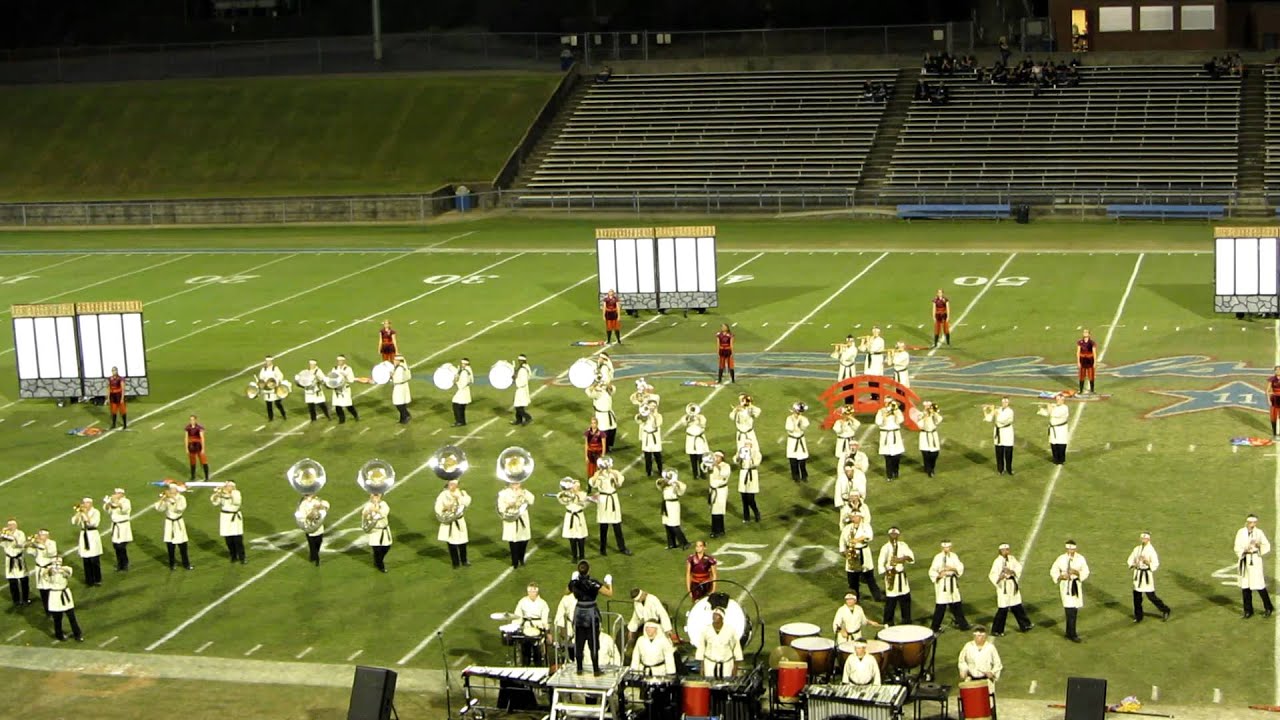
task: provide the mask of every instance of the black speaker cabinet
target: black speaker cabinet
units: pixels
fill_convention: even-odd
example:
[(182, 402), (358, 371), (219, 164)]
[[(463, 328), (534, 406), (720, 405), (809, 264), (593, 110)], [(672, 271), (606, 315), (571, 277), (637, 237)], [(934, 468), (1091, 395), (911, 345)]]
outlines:
[(1106, 699), (1107, 681), (1104, 679), (1069, 677), (1067, 687), (1065, 720), (1103, 720), (1106, 712)]
[(348, 713), (347, 720), (388, 720), (391, 715), (397, 679), (397, 673), (388, 669), (363, 666), (356, 666)]

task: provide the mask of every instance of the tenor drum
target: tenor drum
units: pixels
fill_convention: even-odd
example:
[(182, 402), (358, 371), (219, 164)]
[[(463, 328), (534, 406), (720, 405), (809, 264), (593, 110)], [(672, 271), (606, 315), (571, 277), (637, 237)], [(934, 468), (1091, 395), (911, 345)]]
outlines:
[(778, 699), (785, 702), (793, 702), (797, 700), (800, 694), (808, 682), (808, 663), (800, 661), (784, 660), (780, 661), (777, 671), (778, 675), (777, 686)]
[(682, 695), (683, 701), (682, 706), (684, 717), (706, 717), (710, 715), (711, 707), (711, 686), (709, 682), (698, 680), (685, 680), (682, 684)]
[(820, 633), (820, 627), (812, 623), (800, 622), (791, 622), (783, 625), (779, 627), (779, 646), (790, 646), (796, 638), (816, 636)]
[(888, 667), (907, 670), (924, 667), (935, 638), (933, 631), (929, 627), (913, 625), (900, 625), (882, 629), (878, 634), (878, 639), (889, 644)]
[(828, 676), (831, 672), (836, 646), (835, 640), (813, 636), (797, 638), (791, 642), (791, 647), (796, 650), (807, 664), (810, 677), (816, 678)]
[(966, 720), (978, 720), (991, 717), (991, 701), (990, 686), (986, 680), (963, 681), (959, 685), (959, 693), (962, 709), (962, 717)]
[(512, 646), (516, 644), (518, 637), (522, 636), (521, 630), (519, 622), (514, 622), (504, 625), (498, 628), (501, 634), (503, 646)]

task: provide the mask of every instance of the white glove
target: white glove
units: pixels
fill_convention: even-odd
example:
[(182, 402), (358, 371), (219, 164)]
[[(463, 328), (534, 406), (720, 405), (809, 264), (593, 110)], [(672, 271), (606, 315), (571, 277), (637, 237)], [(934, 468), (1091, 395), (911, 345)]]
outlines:
[(580, 578), (579, 577), (579, 572), (575, 570), (572, 574), (571, 577), (571, 581), (575, 581)]
[(604, 583), (607, 587), (612, 585), (612, 575), (607, 573), (604, 579)]

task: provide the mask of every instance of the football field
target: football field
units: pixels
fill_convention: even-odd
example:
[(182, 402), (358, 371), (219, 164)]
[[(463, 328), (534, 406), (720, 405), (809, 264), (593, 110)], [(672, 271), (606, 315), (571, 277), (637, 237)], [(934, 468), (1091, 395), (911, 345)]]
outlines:
[[(142, 300), (152, 395), (130, 401), (130, 432), (81, 437), (67, 431), (111, 423), (103, 407), (18, 399), (12, 344), (0, 344), (0, 515), (19, 517), (26, 532), (48, 526), (78, 573), (72, 583), (88, 648), (137, 653), (428, 668), (507, 664), (493, 612), (511, 612), (526, 583), (537, 580), (553, 610), (572, 569), (554, 492), (562, 476), (583, 477), (582, 438), (591, 404), (565, 377), (571, 362), (597, 350), (572, 343), (601, 338), (592, 228), (656, 223), (630, 217), (605, 220), (503, 218), (415, 227), (266, 228), (9, 232), (0, 236), (0, 309), (24, 302)], [(765, 219), (718, 221), (720, 306), (705, 313), (628, 316), (615, 359), (625, 526), (633, 556), (598, 556), (594, 526), (586, 547), (595, 573), (612, 573), (622, 599), (633, 585), (653, 591), (672, 609), (683, 594), (683, 551), (666, 551), (654, 483), (644, 475), (629, 396), (641, 376), (661, 393), (667, 464), (688, 475), (681, 420), (687, 402), (703, 406), (712, 447), (732, 454), (734, 434), (728, 411), (746, 391), (763, 410), (756, 429), (764, 448), (760, 523), (742, 524), (732, 493), (727, 535), (709, 542), (724, 577), (746, 586), (761, 609), (768, 652), (783, 622), (817, 622), (826, 634), (846, 587), (831, 496), (836, 458), (818, 397), (836, 378), (831, 343), (879, 324), (890, 342), (931, 345), (930, 297), (941, 287), (952, 300), (953, 346), (912, 351), (912, 389), (942, 407), (944, 445), (936, 478), (925, 477), (911, 433), (900, 480), (887, 484), (873, 435), (863, 428), (877, 550), (889, 525), (898, 525), (917, 558), (909, 572), (916, 623), (927, 624), (934, 600), (926, 569), (941, 540), (950, 540), (968, 568), (961, 585), (970, 622), (990, 623), (996, 601), (986, 573), (1003, 541), (1025, 565), (1022, 595), (1037, 628), (995, 640), (1005, 663), (1003, 696), (1062, 701), (1067, 676), (1106, 677), (1112, 703), (1127, 695), (1174, 705), (1276, 703), (1280, 652), (1275, 619), (1240, 620), (1232, 539), (1250, 511), (1274, 535), (1280, 463), (1275, 447), (1235, 447), (1232, 437), (1269, 437), (1264, 381), (1280, 358), (1280, 324), (1213, 314), (1212, 228), (1197, 224), (917, 224)], [(262, 403), (243, 397), (253, 368), (270, 353), (290, 379), (313, 358), (326, 370), (340, 353), (364, 376), (375, 362), (378, 323), (390, 318), (414, 373), (412, 423), (398, 426), (388, 386), (356, 385), (360, 422), (309, 421), (300, 391), (287, 399), (288, 419), (267, 424)], [(249, 565), (228, 564), (207, 490), (192, 491), (187, 514), (195, 571), (168, 571), (152, 481), (187, 477), (182, 428), (192, 413), (206, 426), (213, 479), (234, 479), (243, 493)], [(82, 586), (69, 507), (81, 497), (100, 498), (117, 485), (129, 491), (135, 514), (132, 570), (114, 574), (108, 545), (101, 588)], [(526, 448), (536, 459), (529, 565), (512, 571), (495, 509), (497, 454), (508, 445)], [(451, 570), (431, 505), (442, 486), (425, 461), (444, 444), (459, 444), (469, 456), (471, 567)], [(1051, 464), (1039, 394), (1075, 388), (1075, 341), (1086, 326), (1102, 346), (1097, 401), (1072, 403), (1067, 465)], [(399, 480), (388, 498), (395, 541), (385, 575), (376, 572), (359, 526), (358, 467), (375, 456), (394, 464)], [(332, 503), (322, 566), (309, 565), (284, 470), (304, 456), (323, 462), (330, 480), (322, 495)], [(1132, 625), (1128, 554), (1143, 529), (1151, 532), (1162, 562), (1156, 585), (1173, 616)], [(1092, 568), (1080, 617), (1081, 645), (1064, 640), (1062, 610), (1048, 568), (1072, 538)], [(531, 425), (511, 426), (511, 391), (495, 391), (482, 379), (492, 362), (521, 353), (536, 370)], [(998, 475), (981, 406), (1008, 394), (1016, 414), (1015, 476)], [(465, 428), (451, 428), (450, 393), (433, 387), (433, 369), (469, 356), (479, 381)], [(782, 442), (786, 411), (796, 400), (809, 403), (810, 481), (792, 483)], [(35, 606), (0, 615), (0, 643), (49, 647), (52, 627)], [(735, 385), (685, 385), (715, 380), (714, 333), (722, 321), (734, 326), (739, 379)], [(704, 482), (692, 482), (682, 503), (689, 540), (709, 534)], [(952, 628), (939, 639), (938, 675), (950, 681), (966, 634)], [(878, 620), (883, 606), (867, 599), (868, 614)]]

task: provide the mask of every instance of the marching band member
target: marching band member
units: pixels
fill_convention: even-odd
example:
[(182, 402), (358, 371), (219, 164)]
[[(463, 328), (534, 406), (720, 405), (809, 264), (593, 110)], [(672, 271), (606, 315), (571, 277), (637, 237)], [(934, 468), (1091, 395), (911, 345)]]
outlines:
[(185, 445), (190, 468), (190, 479), (195, 482), (196, 476), (196, 466), (198, 461), (203, 471), (205, 482), (209, 481), (209, 467), (205, 429), (199, 422), (196, 415), (190, 415), (188, 425), (184, 427), (185, 437)]
[(123, 421), (122, 429), (127, 430), (127, 412), (125, 379), (120, 375), (117, 367), (112, 367), (110, 376), (107, 381), (108, 387), (107, 397), (112, 423), (111, 428), (115, 430), (117, 422), (117, 415)]
[(358, 413), (353, 401), (351, 385), (355, 383), (355, 372), (347, 363), (347, 359), (343, 354), (336, 357), (336, 364), (332, 371), (338, 373), (343, 382), (340, 386), (332, 390), (332, 401), (340, 424), (345, 423), (345, 413), (349, 412), (354, 420), (359, 421)]
[(875, 578), (876, 566), (873, 560), (870, 542), (874, 539), (874, 532), (870, 521), (859, 512), (854, 512), (848, 523), (842, 527), (839, 542), (839, 552), (845, 559), (847, 586), (855, 594), (861, 594), (861, 582), (865, 580), (873, 598), (877, 601), (882, 600), (882, 593)]
[(700, 408), (697, 404), (691, 403), (686, 406), (686, 414), (684, 419), (685, 429), (685, 450), (690, 462), (692, 479), (702, 479), (704, 474), (701, 468), (702, 456), (709, 452), (709, 445), (706, 436), (706, 417), (701, 413)]
[(261, 395), (265, 402), (268, 421), (274, 420), (273, 406), (280, 411), (282, 421), (288, 419), (282, 401), (277, 392), (277, 388), (285, 382), (284, 374), (274, 363), (274, 358), (268, 355), (264, 359), (262, 366), (258, 372), (256, 378)]
[(681, 508), (680, 499), (687, 490), (687, 485), (678, 479), (678, 473), (674, 470), (666, 470), (656, 482), (662, 497), (662, 508), (661, 517), (666, 535), (667, 549), (673, 549), (678, 547), (687, 549), (689, 545), (681, 526)]
[(1068, 438), (1068, 426), (1070, 411), (1066, 404), (1064, 395), (1060, 394), (1055, 396), (1053, 405), (1041, 404), (1036, 414), (1048, 418), (1048, 435), (1054, 465), (1063, 465), (1065, 461)]
[(440, 524), (437, 536), (438, 541), (445, 542), (448, 546), (452, 567), (470, 566), (467, 557), (467, 550), (469, 539), (469, 530), (464, 513), (471, 503), (470, 494), (459, 488), (459, 480), (455, 478), (447, 481), (445, 487), (438, 495), (434, 504), (434, 509)]
[(187, 501), (176, 484), (167, 484), (155, 506), (155, 510), (162, 513), (164, 518), (163, 540), (167, 548), (169, 570), (175, 570), (175, 550), (180, 554), (183, 566), (188, 570), (194, 569), (190, 562), (188, 552), (188, 536), (183, 516), (187, 507)]
[(577, 601), (573, 593), (573, 587), (570, 583), (559, 601), (553, 616), (552, 626), (557, 639), (557, 643), (563, 641), (571, 644), (574, 639), (574, 617)]
[(42, 600), (42, 604), (46, 614), (50, 613), (50, 582), (45, 572), (56, 559), (60, 564), (61, 560), (57, 547), (57, 543), (51, 538), (47, 529), (42, 528), (29, 540), (27, 552), (33, 556), (34, 567), (32, 571), (36, 579), (36, 586)]
[(636, 391), (629, 396), (629, 401), (638, 408), (640, 408), (647, 404), (660, 405), (661, 396), (655, 392), (656, 388), (650, 384), (643, 378), (639, 378), (636, 382)]
[(1065, 611), (1066, 623), (1065, 635), (1067, 639), (1078, 643), (1082, 641), (1077, 632), (1076, 627), (1078, 612), (1084, 605), (1083, 583), (1088, 579), (1090, 572), (1084, 556), (1077, 553), (1077, 544), (1072, 540), (1068, 540), (1065, 545), (1065, 552), (1056, 559), (1050, 570), (1051, 579), (1059, 585), (1061, 601)]
[(103, 508), (111, 522), (111, 541), (115, 550), (117, 571), (125, 571), (129, 569), (128, 545), (133, 539), (131, 523), (132, 509), (131, 502), (122, 488), (115, 488), (110, 496), (105, 497)]
[(1161, 612), (1162, 620), (1168, 620), (1172, 610), (1155, 594), (1154, 574), (1159, 568), (1158, 554), (1152, 545), (1150, 533), (1145, 531), (1140, 534), (1140, 542), (1130, 553), (1127, 563), (1133, 574), (1133, 591), (1134, 623), (1141, 622), (1143, 618), (1143, 595), (1149, 598), (1154, 606)]
[(528, 509), (535, 501), (534, 494), (524, 489), (521, 482), (512, 482), (498, 493), (497, 500), (498, 511), (502, 519), (502, 540), (508, 543), (513, 570), (523, 565), (528, 543), (531, 538), (531, 531)]
[(85, 583), (90, 587), (102, 585), (101, 558), (103, 551), (101, 536), (98, 531), (101, 521), (101, 513), (94, 506), (91, 498), (83, 498), (75, 508), (71, 523), (79, 528), (77, 550), (83, 564)]
[(899, 477), (899, 472), (902, 456), (905, 452), (902, 430), (904, 418), (901, 408), (895, 400), (889, 400), (876, 412), (875, 423), (879, 430), (879, 453), (884, 457), (886, 470), (886, 480), (891, 481)]
[(877, 376), (884, 376), (886, 349), (885, 341), (881, 334), (880, 326), (872, 326), (871, 335), (861, 337), (859, 349), (866, 354), (863, 374)]
[(621, 472), (614, 468), (611, 457), (606, 465), (602, 460), (596, 474), (589, 479), (589, 486), (599, 497), (597, 504), (597, 523), (599, 528), (600, 546), (600, 555), (607, 555), (608, 535), (610, 526), (612, 526), (617, 548), (623, 555), (631, 555), (625, 543), (622, 525), (623, 520), (618, 492), (625, 480)]
[(1009, 405), (1009, 397), (1001, 397), (1001, 403), (999, 408), (989, 405), (984, 406), (984, 421), (993, 423), (993, 443), (995, 451), (998, 474), (1014, 474), (1012, 465), (1015, 435), (1014, 430), (1014, 411)]
[(856, 492), (863, 497), (867, 496), (867, 484), (865, 472), (869, 467), (869, 460), (866, 454), (861, 451), (861, 444), (854, 440), (850, 445), (850, 453), (840, 460), (842, 471), (837, 478), (833, 500), (835, 507), (839, 507), (846, 502), (851, 493)]
[[(602, 350), (597, 355), (597, 377), (596, 382), (601, 385), (612, 385), (615, 373), (614, 364), (608, 352)], [(612, 394), (612, 387), (610, 391)]]
[(711, 537), (716, 538), (724, 535), (726, 530), (724, 518), (726, 513), (729, 493), (729, 482), (732, 471), (731, 466), (726, 461), (722, 452), (717, 451), (712, 456), (711, 467), (708, 478), (708, 503), (710, 507), (711, 523)]
[(388, 553), (393, 542), (392, 534), (389, 528), (389, 505), (384, 501), (381, 493), (371, 493), (361, 512), (363, 529), (365, 529), (367, 541), (372, 550), (375, 567), (382, 573), (388, 573), (385, 563), (385, 558)]
[(712, 611), (712, 624), (702, 630), (700, 637), (692, 639), (696, 648), (695, 659), (702, 661), (702, 676), (710, 678), (732, 678), (735, 673), (735, 663), (743, 660), (740, 637), (724, 623), (724, 610), (717, 608)]
[[(330, 507), (330, 503), (313, 494), (306, 494), (301, 499), (295, 511), (295, 516), (305, 518), (312, 517), (321, 518), (326, 515)], [(318, 567), (320, 563), (320, 552), (323, 542), (325, 528), (321, 519), (306, 535), (309, 552), (309, 561)]]
[(20, 529), (16, 518), (9, 518), (0, 534), (0, 548), (3, 552), (5, 560), (5, 573), (14, 607), (30, 605), (30, 584), (24, 555), (27, 543), (27, 535)]
[(1254, 614), (1252, 592), (1257, 590), (1263, 603), (1263, 617), (1270, 617), (1273, 611), (1273, 606), (1268, 590), (1262, 557), (1270, 553), (1271, 545), (1265, 533), (1257, 527), (1258, 519), (1256, 515), (1250, 514), (1246, 519), (1246, 525), (1237, 531), (1234, 543), (1234, 549), (1238, 562), (1238, 583), (1242, 593), (1243, 609), (1242, 617), (1248, 619)]
[(656, 596), (637, 587), (631, 590), (630, 595), (633, 602), (633, 613), (627, 624), (628, 631), (633, 634), (638, 633), (643, 626), (650, 622), (656, 623), (664, 635), (671, 632), (672, 626), (669, 615), (662, 601)]
[(612, 636), (602, 629), (598, 638), (598, 658), (602, 666), (611, 667), (621, 667), (624, 663), (621, 650), (620, 649)]
[(840, 522), (839, 527), (842, 528), (852, 521), (853, 514), (860, 514), (865, 522), (869, 524), (873, 521), (871, 509), (863, 499), (860, 493), (855, 490), (849, 493), (845, 503), (840, 510)]
[(600, 672), (599, 655), (600, 648), (599, 641), (602, 624), (597, 602), (598, 594), (603, 592), (608, 598), (613, 596), (612, 575), (605, 575), (602, 583), (589, 576), (590, 565), (582, 559), (571, 577), (569, 587), (576, 600), (573, 620), (574, 652), (578, 673), (583, 674), (584, 648), (589, 648), (594, 672), (597, 676)]
[(242, 564), (247, 564), (244, 543), (244, 524), (242, 511), (242, 495), (233, 481), (227, 481), (215, 492), (210, 497), (211, 504), (219, 509), (219, 533), (223, 538), (229, 553), (229, 560), (234, 563), (238, 561)]
[(988, 574), (989, 581), (995, 586), (997, 595), (997, 610), (991, 629), (994, 636), (1003, 637), (1007, 615), (1012, 612), (1021, 632), (1027, 632), (1034, 627), (1023, 606), (1020, 590), (1020, 585), (1023, 567), (1019, 560), (1011, 554), (1010, 544), (1003, 543), (998, 546), (998, 553)]
[(832, 429), (836, 437), (835, 446), (836, 463), (843, 463), (848, 455), (854, 451), (853, 445), (857, 444), (856, 435), (861, 423), (855, 416), (854, 408), (851, 404), (844, 406), (841, 416), (834, 423)]
[(53, 619), (56, 640), (62, 641), (66, 639), (63, 629), (63, 616), (69, 621), (73, 636), (77, 642), (84, 642), (84, 637), (74, 611), (75, 605), (72, 591), (69, 586), (69, 580), (73, 572), (72, 568), (64, 567), (60, 556), (55, 556), (50, 565), (41, 571), (49, 588), (48, 609)]
[(760, 408), (754, 405), (753, 399), (748, 393), (739, 395), (739, 406), (730, 411), (730, 418), (734, 423), (736, 430), (736, 443), (738, 448), (749, 442), (758, 449), (759, 445), (754, 428), (755, 421), (761, 414)]
[(572, 561), (585, 560), (585, 543), (589, 533), (585, 516), (585, 510), (589, 501), (587, 493), (582, 490), (580, 482), (573, 478), (566, 478), (561, 481), (561, 489), (556, 498), (565, 509), (561, 532), (562, 537), (569, 541)]
[(451, 400), (454, 417), (453, 427), (466, 426), (466, 408), (472, 401), (471, 386), (474, 382), (474, 374), (468, 358), (461, 358), (459, 368), (454, 382), (455, 392)]
[(610, 289), (602, 301), (601, 307), (606, 330), (606, 343), (610, 342), (610, 337), (616, 337), (617, 344), (622, 345), (620, 330), (620, 315), (622, 308), (615, 290)]
[(728, 324), (722, 324), (716, 335), (717, 342), (718, 370), (717, 384), (722, 383), (725, 370), (729, 371), (731, 382), (736, 382), (736, 375), (734, 357), (734, 336)]
[(964, 574), (964, 564), (952, 550), (953, 544), (949, 541), (942, 541), (941, 550), (933, 559), (929, 571), (929, 576), (935, 587), (935, 604), (931, 629), (936, 633), (942, 633), (942, 621), (949, 607), (955, 625), (961, 630), (969, 630), (969, 624), (964, 616), (962, 600), (958, 582), (960, 577)]
[(1273, 438), (1280, 438), (1280, 432), (1277, 432), (1277, 423), (1280, 418), (1280, 366), (1276, 366), (1273, 375), (1269, 377), (1267, 382), (1269, 395), (1270, 415), (1270, 420), (1273, 436)]
[(694, 546), (695, 552), (686, 557), (686, 586), (692, 601), (695, 602), (715, 591), (718, 579), (717, 560), (706, 552), (706, 543), (700, 539)]
[(936, 405), (929, 401), (924, 401), (922, 414), (918, 423), (919, 431), (919, 448), (921, 452), (923, 468), (928, 477), (934, 477), (941, 446), (940, 436), (938, 428), (944, 419)]
[(949, 322), (950, 306), (949, 300), (940, 287), (931, 302), (931, 306), (934, 322), (934, 333), (933, 348), (939, 347), (939, 336), (945, 337), (946, 344), (950, 346), (950, 338), (951, 330)]
[(746, 441), (741, 445), (737, 455), (740, 469), (738, 490), (740, 494), (743, 506), (743, 523), (748, 522), (750, 515), (754, 512), (756, 522), (760, 522), (760, 512), (755, 499), (760, 490), (759, 471), (762, 460), (762, 456), (752, 441)]
[(801, 401), (793, 404), (791, 413), (785, 421), (785, 432), (787, 436), (787, 456), (789, 461), (793, 482), (808, 481), (807, 460), (809, 456), (805, 434), (811, 422), (803, 414), (807, 409), (807, 405)]
[(639, 411), (635, 418), (640, 436), (647, 477), (652, 477), (654, 462), (660, 475), (663, 470), (663, 464), (662, 445), (663, 441), (662, 432), (663, 419), (656, 403), (646, 403)]
[(511, 424), (516, 425), (526, 425), (532, 421), (532, 417), (527, 410), (531, 400), (529, 386), (531, 378), (531, 370), (528, 364), (527, 357), (521, 353), (516, 359), (513, 384), (515, 389), (513, 405), (515, 413), (515, 418)]
[(871, 686), (881, 684), (881, 677), (879, 665), (875, 658), (867, 654), (867, 642), (858, 639), (854, 644), (854, 653), (847, 658), (842, 675), (842, 680), (844, 684), (860, 686)]
[(587, 478), (592, 477), (596, 473), (598, 460), (607, 453), (610, 447), (606, 433), (600, 429), (597, 416), (593, 416), (590, 420), (588, 429), (584, 433), (584, 452), (586, 464)]
[(398, 411), (400, 424), (407, 424), (411, 417), (408, 406), (411, 401), (411, 391), (409, 383), (412, 377), (412, 373), (406, 362), (405, 356), (396, 355), (392, 372), (392, 402)]
[(599, 429), (605, 433), (608, 448), (614, 448), (617, 431), (617, 418), (613, 409), (613, 397), (615, 389), (612, 383), (598, 381), (587, 388), (586, 393), (591, 400), (595, 420)]
[[(846, 335), (844, 343), (835, 343), (830, 357), (838, 361), (837, 382), (850, 381), (857, 375), (856, 362), (859, 353), (854, 335)], [(852, 406), (855, 398), (851, 393), (844, 397), (844, 404)], [(851, 391), (854, 386), (852, 382), (846, 382), (841, 388), (846, 392)], [(837, 448), (837, 454), (839, 459), (839, 448)]]
[(863, 640), (862, 628), (867, 625), (884, 628), (883, 624), (870, 620), (866, 615), (862, 607), (858, 602), (858, 593), (850, 591), (844, 595), (844, 602), (837, 610), (833, 619), (832, 628), (838, 644), (852, 640)]
[(1095, 390), (1095, 356), (1098, 350), (1098, 346), (1091, 336), (1090, 330), (1086, 328), (1082, 330), (1082, 338), (1076, 342), (1077, 348), (1076, 355), (1077, 359), (1079, 387), (1078, 392), (1084, 394), (1084, 384), (1087, 378), (1089, 385), (1089, 393), (1093, 394)]
[(315, 359), (309, 359), (306, 371), (311, 373), (312, 383), (303, 388), (305, 401), (312, 422), (318, 421), (317, 410), (322, 411), (328, 421), (331, 417), (325, 396), (323, 380), (325, 376)]
[(390, 320), (385, 318), (379, 331), (378, 348), (382, 361), (391, 363), (398, 354), (398, 333), (392, 328)]
[(973, 639), (964, 645), (958, 658), (958, 668), (961, 681), (986, 680), (990, 686), (999, 680), (1002, 669), (1000, 656), (993, 643), (988, 641), (986, 628), (978, 626), (973, 629)]
[(666, 635), (659, 632), (659, 624), (655, 622), (647, 622), (644, 626), (644, 633), (635, 643), (632, 654), (631, 669), (648, 677), (667, 677), (676, 675), (676, 667), (674, 655), (674, 648)]
[(539, 585), (535, 583), (528, 583), (525, 596), (519, 600), (514, 611), (520, 623), (521, 631), (525, 638), (537, 638), (538, 642), (521, 642), (521, 659), (524, 667), (542, 665), (542, 638), (549, 627), (550, 609), (546, 601), (539, 596)]
[(915, 563), (913, 552), (905, 542), (900, 541), (900, 529), (891, 526), (888, 530), (888, 540), (882, 547), (879, 553), (877, 567), (878, 573), (884, 576), (885, 586), (885, 602), (883, 623), (892, 624), (895, 610), (901, 608), (902, 624), (910, 624), (912, 615), (910, 587), (906, 572), (906, 565)]
[(889, 367), (894, 380), (904, 387), (910, 388), (910, 373), (909, 369), (910, 359), (910, 355), (907, 349), (904, 341), (897, 341), (894, 348), (888, 353)]

